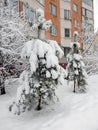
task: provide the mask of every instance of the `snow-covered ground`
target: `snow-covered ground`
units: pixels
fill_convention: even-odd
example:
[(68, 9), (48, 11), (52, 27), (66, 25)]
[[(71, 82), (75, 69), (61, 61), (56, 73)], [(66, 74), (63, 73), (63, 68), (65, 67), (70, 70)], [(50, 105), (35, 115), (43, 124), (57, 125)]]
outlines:
[(40, 111), (36, 111), (35, 109), (21, 114), (22, 115), (15, 115), (9, 112), (8, 109), (9, 105), (13, 99), (16, 95), (16, 90), (18, 86), (18, 84), (17, 80), (14, 80), (14, 82), (7, 85), (6, 88), (7, 94), (0, 96), (0, 130), (45, 130), (98, 130), (98, 75), (93, 75), (95, 76), (90, 76), (88, 79), (88, 92), (83, 94), (74, 94), (72, 91), (73, 87), (69, 86), (65, 83), (65, 86), (59, 87), (56, 93), (57, 93), (58, 97), (59, 97), (59, 101), (56, 102), (51, 104), (52, 105), (47, 105)]

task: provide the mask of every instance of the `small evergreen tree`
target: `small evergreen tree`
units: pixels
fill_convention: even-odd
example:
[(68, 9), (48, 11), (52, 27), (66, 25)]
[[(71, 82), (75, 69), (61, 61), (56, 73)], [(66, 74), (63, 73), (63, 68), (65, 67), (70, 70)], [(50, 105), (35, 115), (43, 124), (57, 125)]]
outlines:
[(15, 102), (10, 106), (10, 110), (14, 111), (15, 108), (15, 113), (20, 114), (21, 112), (31, 108), (34, 101), (37, 105), (37, 108), (35, 109), (39, 110), (41, 109), (41, 105), (46, 102), (50, 99), (53, 99), (53, 96), (55, 96), (55, 90), (57, 86), (61, 81), (61, 78), (64, 78), (61, 72), (62, 71), (60, 65), (59, 67), (58, 58), (56, 55), (57, 55), (60, 57), (64, 54), (55, 41), (44, 42), (38, 39), (37, 40), (33, 40), (29, 41), (23, 49), (22, 54), (22, 58), (24, 59), (25, 65), (26, 66), (24, 71), (23, 72), (20, 77), (20, 81), (19, 88), (18, 87), (16, 102)]
[[(80, 92), (84, 92), (86, 91), (86, 87), (85, 87), (87, 83), (86, 82), (86, 77), (87, 75), (85, 69), (85, 65), (83, 61), (83, 57), (82, 57), (80, 52), (79, 49), (79, 42), (78, 44), (77, 39), (78, 35), (76, 31), (74, 34), (74, 42), (72, 44), (70, 53), (67, 55), (67, 61), (68, 63), (66, 68), (67, 72), (67, 77), (68, 81), (74, 81), (74, 88), (73, 92), (79, 91)], [(77, 91), (76, 89), (77, 86)]]
[[(39, 110), (41, 110), (43, 102), (44, 103), (48, 101), (46, 100), (52, 99), (55, 95), (55, 90), (57, 86), (57, 84), (61, 83), (61, 79), (63, 78), (64, 80), (64, 75), (60, 66), (59, 65), (58, 58), (60, 58), (63, 56), (63, 52), (59, 46), (56, 41), (49, 40), (49, 41), (39, 39), (39, 33), (38, 35), (38, 39), (33, 39), (26, 43), (22, 51), (21, 56), (21, 57), (24, 61), (25, 70), (23, 72), (20, 77), (20, 81), (19, 88), (18, 88), (16, 101), (9, 107), (10, 111), (14, 111), (17, 114), (19, 114), (24, 111), (31, 108), (33, 104), (34, 101), (37, 105), (36, 109)], [(41, 10), (36, 10), (37, 19), (33, 26), (34, 29), (41, 29), (45, 30), (49, 28), (51, 24), (51, 21), (45, 21), (44, 17), (43, 16), (43, 11)]]

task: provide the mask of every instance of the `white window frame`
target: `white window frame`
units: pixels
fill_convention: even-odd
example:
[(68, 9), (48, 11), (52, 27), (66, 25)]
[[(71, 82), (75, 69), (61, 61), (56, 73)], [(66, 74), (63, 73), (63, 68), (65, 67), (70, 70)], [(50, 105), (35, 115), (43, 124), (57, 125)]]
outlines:
[[(64, 30), (65, 38), (70, 38), (70, 28), (65, 28)], [(69, 34), (66, 34), (66, 30), (69, 31)]]
[(75, 18), (74, 21), (74, 27), (78, 27), (78, 22)]
[(54, 4), (50, 3), (50, 13), (55, 16), (57, 16), (57, 8)]
[(71, 18), (71, 14), (70, 10), (64, 10), (64, 19), (70, 20)]
[(50, 34), (53, 36), (57, 36), (57, 26), (56, 25), (52, 25), (50, 28)]
[(77, 4), (73, 4), (73, 10), (76, 12), (78, 12), (78, 8)]

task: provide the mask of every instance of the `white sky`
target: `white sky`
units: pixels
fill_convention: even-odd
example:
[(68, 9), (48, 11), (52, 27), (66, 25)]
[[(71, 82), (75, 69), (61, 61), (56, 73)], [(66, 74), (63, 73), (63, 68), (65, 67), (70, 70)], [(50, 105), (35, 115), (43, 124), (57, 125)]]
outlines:
[(95, 30), (97, 28), (98, 30), (98, 0), (94, 0), (94, 18), (95, 26)]

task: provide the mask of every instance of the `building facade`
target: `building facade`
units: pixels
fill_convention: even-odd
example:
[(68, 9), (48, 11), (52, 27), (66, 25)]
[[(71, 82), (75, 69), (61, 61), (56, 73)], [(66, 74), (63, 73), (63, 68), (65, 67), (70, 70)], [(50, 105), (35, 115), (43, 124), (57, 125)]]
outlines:
[[(63, 46), (64, 50), (65, 57), (67, 53), (68, 53), (70, 45), (70, 42), (73, 41), (73, 37), (74, 31), (77, 31), (80, 36), (83, 29), (83, 23), (86, 23), (86, 26), (88, 26), (87, 24), (91, 25), (93, 29), (91, 32), (92, 33), (94, 29), (94, 17), (93, 10), (94, 12), (93, 5), (93, 0), (60, 0), (60, 23), (61, 27), (60, 25), (61, 35), (61, 46)], [(81, 49), (83, 49), (83, 42), (81, 38), (79, 38), (80, 48)]]
[[(44, 10), (45, 19), (47, 20), (51, 19), (52, 23), (52, 25), (50, 29), (51, 30), (46, 31), (42, 37), (43, 38), (54, 40), (56, 40), (60, 45), (61, 40), (60, 39), (60, 10), (59, 6), (60, 8), (59, 2), (60, 4), (59, 0), (32, 0), (34, 1), (28, 0), (20, 0), (19, 3), (19, 11), (21, 15), (21, 12), (25, 15), (23, 16), (26, 22), (27, 21), (32, 25), (34, 22), (35, 14), (35, 10), (39, 8), (42, 8), (40, 9)], [(35, 33), (34, 34), (35, 36)]]
[(71, 10), (70, 1), (66, 0), (60, 0), (60, 22), (61, 36), (61, 46), (62, 46), (64, 50), (64, 54), (66, 57), (66, 55), (69, 51), (71, 39), (72, 36), (71, 31)]
[[(73, 35), (76, 30), (79, 34), (80, 34), (80, 33), (82, 30), (82, 13), (81, 15), (82, 9), (82, 0), (77, 0), (79, 1), (75, 0), (71, 0), (71, 19), (72, 17), (71, 22), (71, 27), (72, 41), (73, 39)], [(83, 46), (81, 40), (79, 40), (80, 45), (80, 49), (82, 49)]]
[[(94, 29), (94, 21), (93, 4), (93, 0), (20, 0), (19, 5), (19, 11), (20, 13), (23, 11), (25, 15), (24, 14), (25, 20), (27, 20), (32, 26), (35, 17), (34, 16), (34, 11), (39, 8), (43, 9), (45, 13), (45, 17), (47, 21), (48, 20), (51, 19), (52, 23), (52, 26), (49, 31), (46, 31), (44, 35), (45, 35), (45, 38), (55, 40), (64, 48), (64, 52), (65, 56), (69, 51), (70, 46), (70, 42), (74, 41), (73, 40), (73, 35), (75, 30), (76, 31), (80, 34), (81, 34), (83, 25), (83, 23), (89, 24), (93, 26)], [(80, 48), (83, 49), (83, 44), (81, 40), (81, 39), (79, 40), (80, 44)]]
[(45, 0), (45, 7), (44, 5), (45, 9), (44, 7), (45, 15), (46, 20), (47, 20), (51, 19), (52, 23), (52, 25), (49, 31), (46, 31), (46, 38), (53, 40), (55, 40), (60, 44), (61, 43), (60, 30), (60, 0)]

